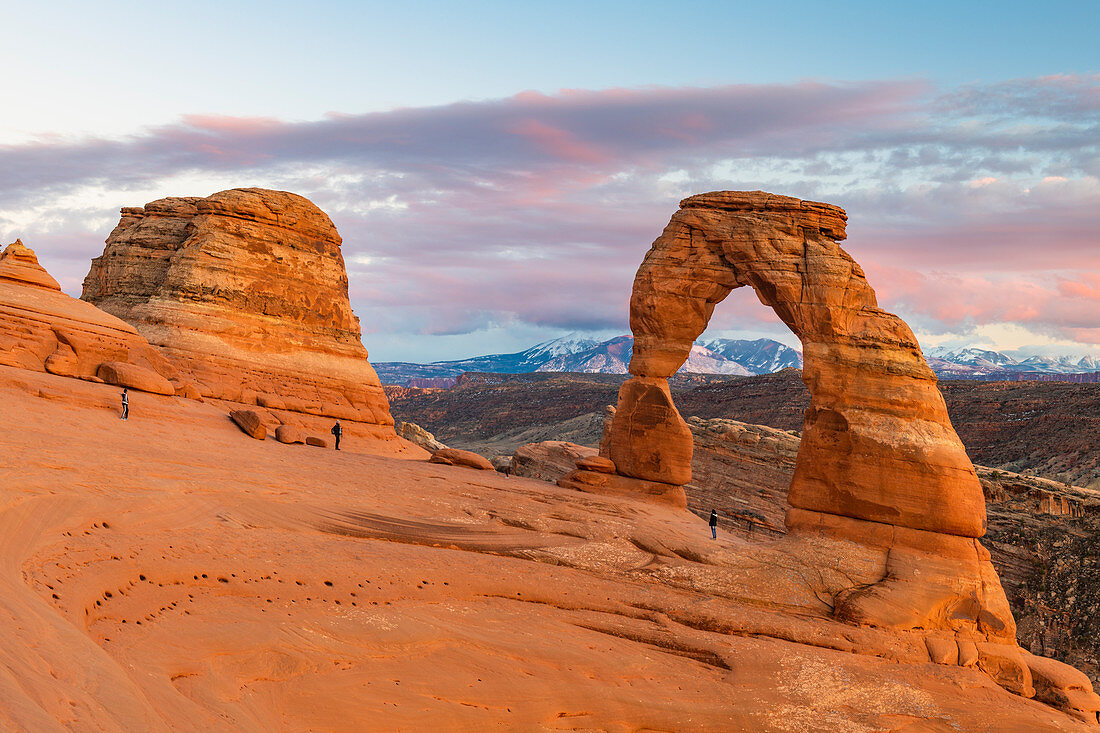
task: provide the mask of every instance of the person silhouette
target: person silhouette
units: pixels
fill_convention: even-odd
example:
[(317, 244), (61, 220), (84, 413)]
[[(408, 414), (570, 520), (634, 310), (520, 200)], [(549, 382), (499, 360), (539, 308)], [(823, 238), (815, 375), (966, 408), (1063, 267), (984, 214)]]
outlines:
[(718, 522), (718, 516), (716, 510), (712, 509), (709, 520), (709, 524), (712, 534), (712, 539), (716, 539), (717, 535), (716, 531)]
[(335, 450), (340, 450), (340, 441), (342, 434), (342, 428), (338, 420), (330, 431), (335, 437)]
[(121, 393), (122, 403), (122, 407), (121, 420), (128, 420), (128, 409), (129, 405), (128, 394), (128, 390), (124, 388), (123, 392)]

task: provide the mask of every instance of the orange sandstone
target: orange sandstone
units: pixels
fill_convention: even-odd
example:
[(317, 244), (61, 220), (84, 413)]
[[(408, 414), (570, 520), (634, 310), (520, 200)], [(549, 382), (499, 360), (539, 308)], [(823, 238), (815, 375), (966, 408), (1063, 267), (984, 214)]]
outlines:
[(112, 375), (124, 372), (134, 376), (134, 383), (122, 386), (169, 394), (175, 391), (168, 379), (179, 379), (176, 369), (141, 337), (132, 326), (86, 303), (64, 294), (57, 283), (39, 264), (33, 251), (17, 241), (7, 246), (0, 256), (0, 364), (95, 381), (103, 380), (102, 370)]
[(357, 430), (389, 438), (393, 422), (381, 386), (362, 346), (358, 319), (351, 310), (340, 237), (328, 216), (305, 198), (291, 193), (250, 188), (224, 191), (205, 197), (164, 198), (136, 208), (125, 208), (100, 257), (95, 259), (84, 283), (83, 299), (130, 323), (188, 376), (205, 396), (359, 423)]
[[(846, 575), (859, 578), (868, 573), (856, 552), (841, 557), (840, 569), (817, 567), (782, 544), (751, 544), (725, 534), (713, 542), (703, 520), (660, 504), (565, 490), (541, 481), (356, 452), (309, 450), (244, 436), (217, 404), (135, 392), (129, 422), (111, 410), (118, 388), (0, 366), (0, 453), (20, 460), (0, 462), (0, 618), (0, 728), (16, 730), (489, 730), (675, 730), (679, 731), (1000, 730), (1088, 731), (1085, 710), (1096, 703), (1088, 680), (1060, 666), (1025, 658), (1038, 699), (1078, 709), (1082, 719), (1002, 689), (987, 674), (1003, 661), (982, 639), (937, 633), (938, 647), (923, 631), (851, 626), (832, 618), (825, 586)], [(823, 550), (851, 545), (820, 538)], [(956, 651), (930, 654), (950, 643)]]

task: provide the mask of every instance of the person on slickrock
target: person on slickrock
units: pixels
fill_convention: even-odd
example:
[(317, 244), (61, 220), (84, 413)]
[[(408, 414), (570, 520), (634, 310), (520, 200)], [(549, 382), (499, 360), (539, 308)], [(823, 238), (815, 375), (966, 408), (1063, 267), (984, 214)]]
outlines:
[(330, 431), (335, 437), (335, 450), (340, 450), (340, 441), (342, 434), (342, 428), (338, 420)]
[(717, 535), (716, 531), (718, 522), (718, 516), (716, 510), (712, 509), (709, 520), (709, 524), (712, 534), (712, 539), (716, 539)]
[(121, 420), (128, 420), (128, 409), (129, 407), (128, 392), (125, 388), (121, 394), (122, 402), (122, 407)]

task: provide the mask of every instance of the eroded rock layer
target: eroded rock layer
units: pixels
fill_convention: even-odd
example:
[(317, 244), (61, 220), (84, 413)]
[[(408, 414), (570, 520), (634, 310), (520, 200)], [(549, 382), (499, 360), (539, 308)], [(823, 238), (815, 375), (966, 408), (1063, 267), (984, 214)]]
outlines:
[(194, 380), (202, 395), (379, 426), (393, 425), (385, 397), (360, 339), (359, 323), (350, 306), (340, 238), (329, 217), (305, 198), (291, 193), (252, 188), (223, 191), (205, 198), (187, 197), (159, 199), (142, 207), (122, 209), (122, 216), (84, 282), (83, 299), (128, 322)]
[(135, 378), (135, 382), (107, 380), (125, 386), (140, 389), (155, 383), (159, 393), (173, 393), (178, 385), (178, 374), (169, 362), (147, 343), (132, 326), (94, 306), (66, 295), (55, 280), (40, 265), (33, 251), (17, 241), (6, 247), (0, 257), (0, 365), (10, 366), (96, 381), (104, 381), (101, 371), (115, 373), (100, 367), (113, 364), (121, 365), (120, 370)]

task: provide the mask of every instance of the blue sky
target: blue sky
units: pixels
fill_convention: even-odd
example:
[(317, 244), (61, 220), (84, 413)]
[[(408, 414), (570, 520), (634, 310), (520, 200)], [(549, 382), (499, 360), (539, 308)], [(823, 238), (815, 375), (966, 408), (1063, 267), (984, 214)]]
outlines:
[[(1100, 3), (784, 3), (776, 10), (759, 3), (192, 3), (184, 5), (117, 3), (4, 4), (5, 43), (0, 50), (0, 238), (22, 237), (72, 294), (117, 218), (117, 209), (168, 195), (204, 195), (232, 186), (259, 185), (303, 193), (328, 211), (344, 236), (353, 303), (363, 322), (365, 343), (376, 360), (457, 358), (487, 351), (509, 351), (567, 331), (622, 332), (632, 271), (683, 195), (720, 188), (756, 188), (840, 204), (851, 216), (849, 250), (865, 267), (884, 304), (910, 321), (925, 344), (961, 342), (1096, 352), (1100, 347), (1100, 213), (1100, 60), (1094, 35), (1100, 24)], [(714, 332), (792, 337), (747, 294), (738, 292), (718, 309)]]

